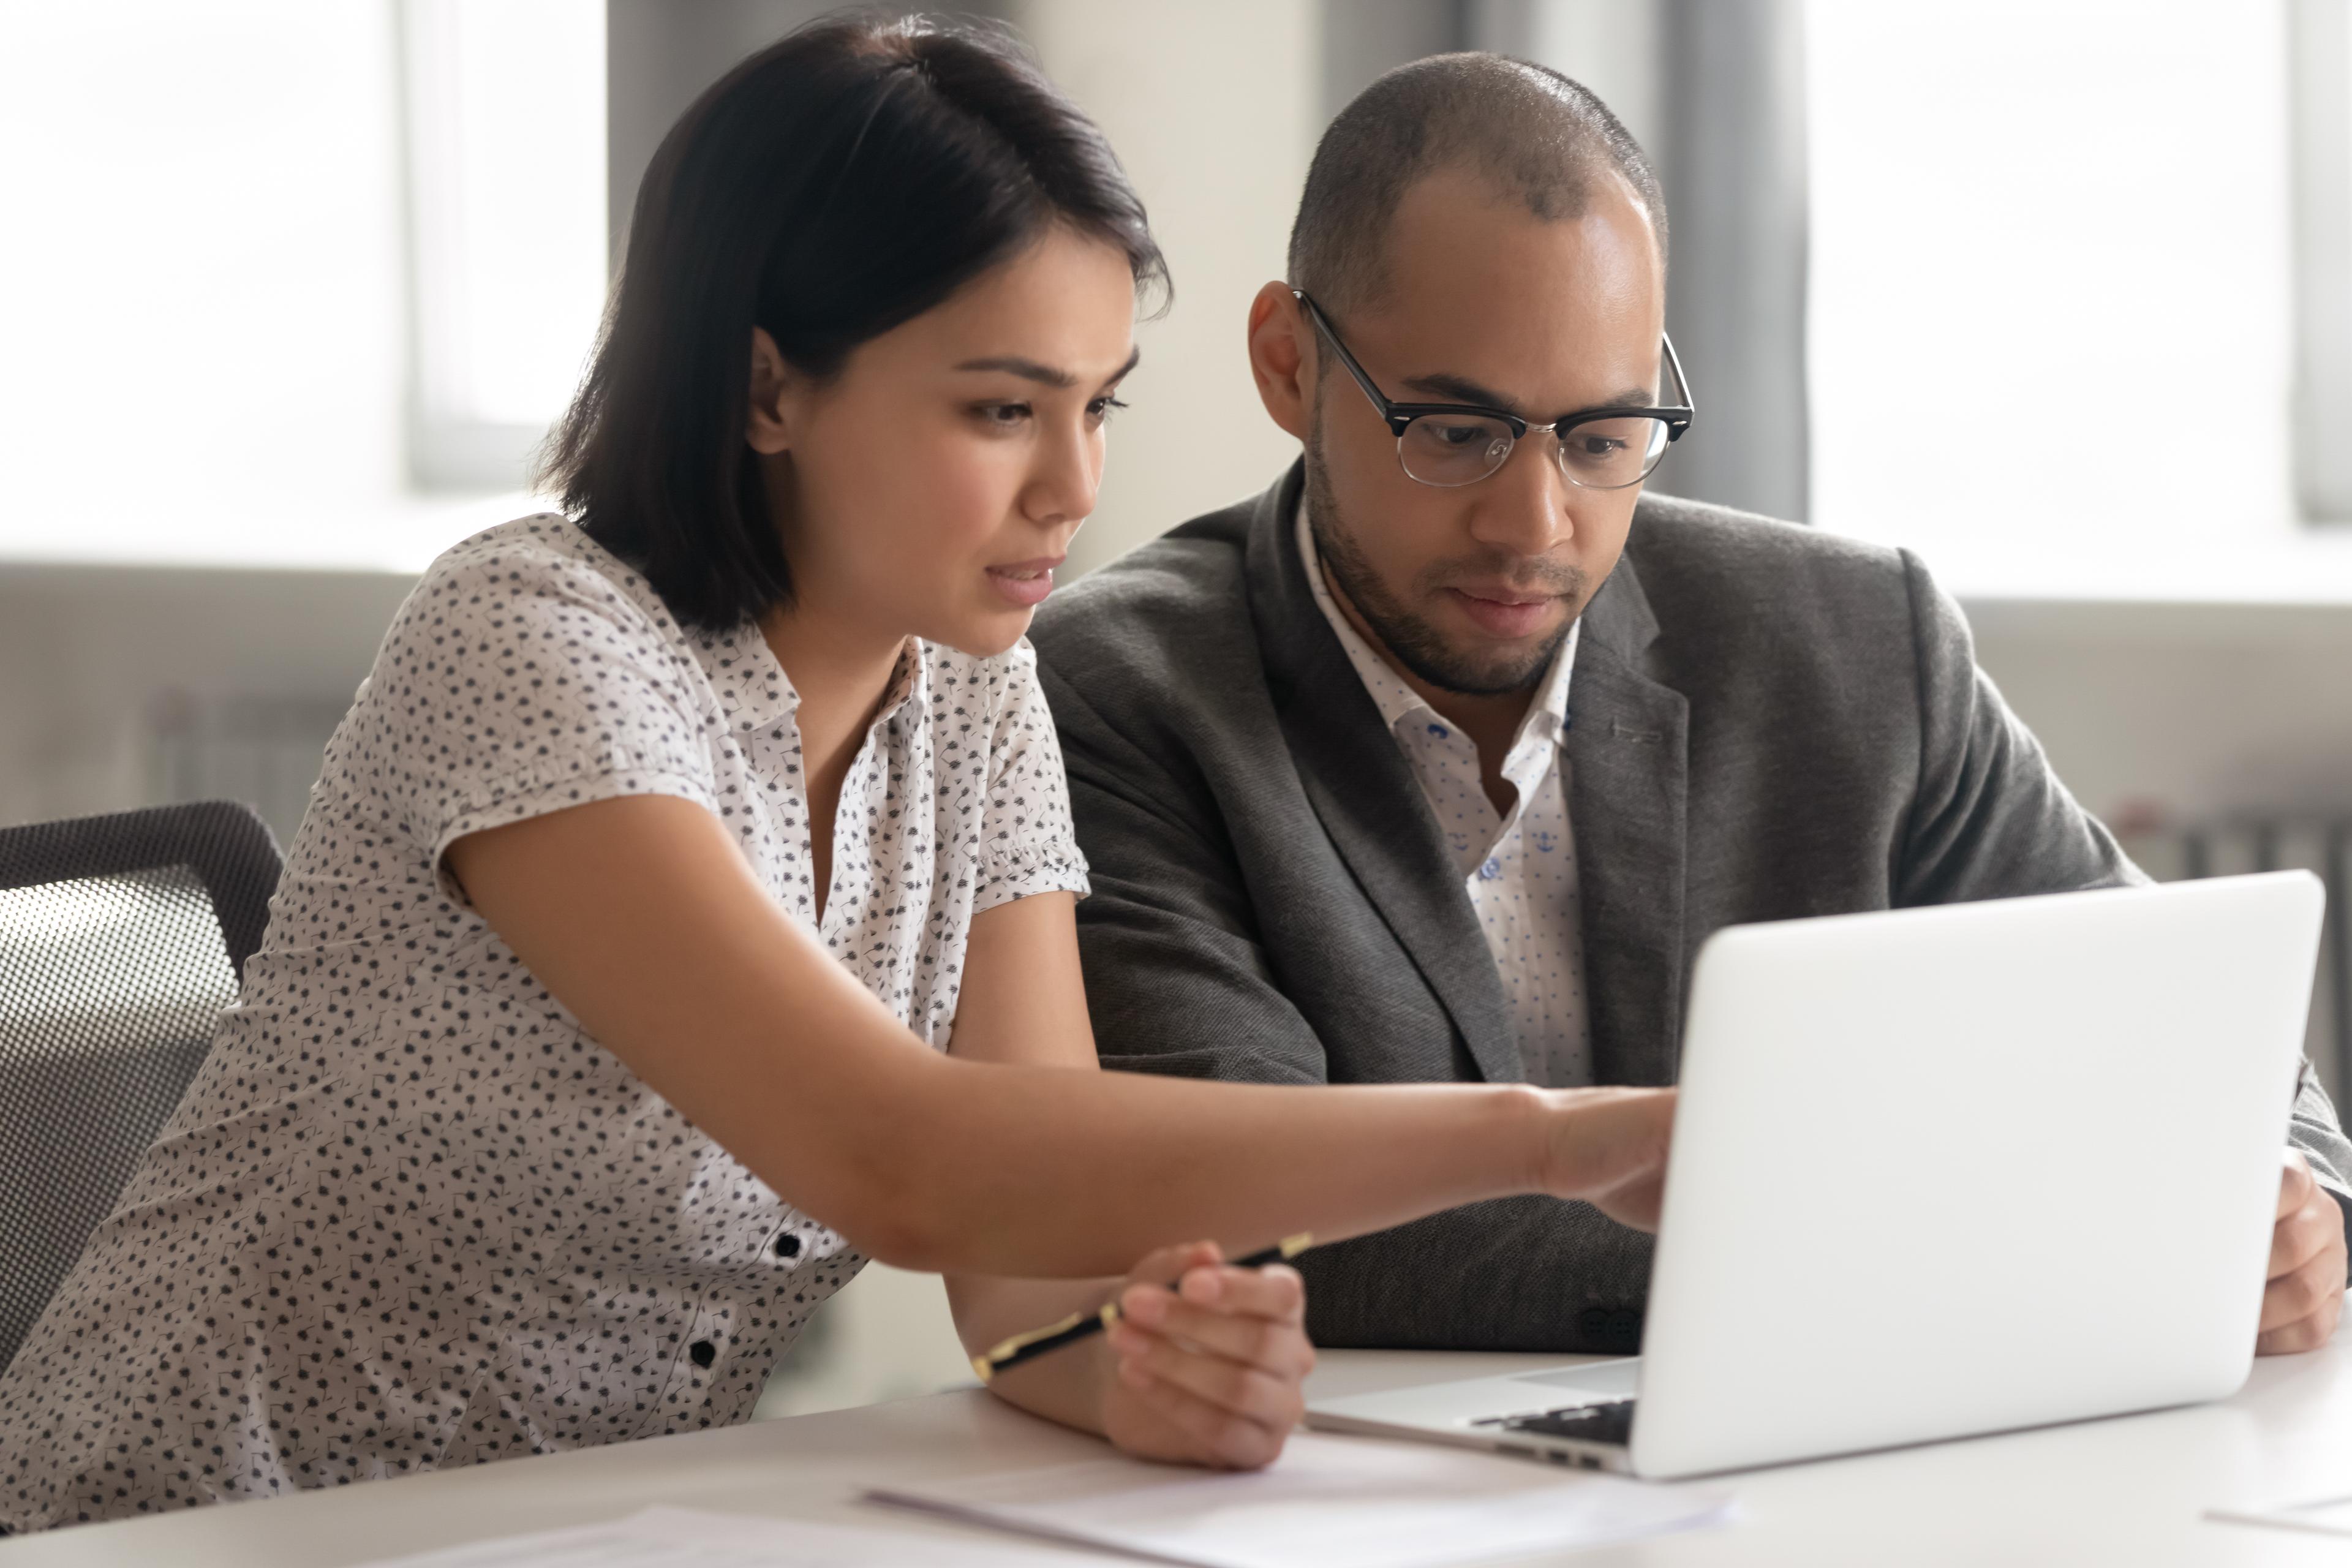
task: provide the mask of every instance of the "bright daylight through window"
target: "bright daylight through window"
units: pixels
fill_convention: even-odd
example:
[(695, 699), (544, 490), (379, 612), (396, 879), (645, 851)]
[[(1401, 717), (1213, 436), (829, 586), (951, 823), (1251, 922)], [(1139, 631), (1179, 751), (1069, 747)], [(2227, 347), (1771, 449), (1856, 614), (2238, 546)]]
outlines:
[(454, 540), (522, 510), (523, 455), (560, 408), (592, 343), (605, 268), (604, 6), (572, 0), (318, 5), (311, 0), (115, 0), (105, 5), (21, 5), (0, 10), (0, 187), (9, 191), (11, 234), (32, 240), (0, 250), (0, 333), (12, 363), (0, 388), (11, 489), (0, 516), (0, 556), (32, 560), (418, 568)]
[[(2352, 531), (2314, 525), (2305, 514), (2316, 462), (2342, 479), (2347, 449), (2296, 448), (2297, 356), (2322, 353), (2341, 432), (2352, 404), (2352, 266), (2340, 241), (2327, 288), (2338, 326), (2323, 342), (2296, 307), (2297, 155), (2290, 92), (2303, 23), (2287, 5), (2156, 0), (2127, 5), (1985, 0), (1968, 5), (1881, 5), (1859, 0), (1815, 0), (1807, 14), (1811, 205), (1810, 336), (1814, 519), (1828, 528), (1918, 549), (1947, 584), (1969, 596), (2352, 598)], [(2345, 0), (2305, 4), (2335, 17), (2336, 135), (2343, 132)], [(2332, 148), (2339, 226), (2352, 157)]]

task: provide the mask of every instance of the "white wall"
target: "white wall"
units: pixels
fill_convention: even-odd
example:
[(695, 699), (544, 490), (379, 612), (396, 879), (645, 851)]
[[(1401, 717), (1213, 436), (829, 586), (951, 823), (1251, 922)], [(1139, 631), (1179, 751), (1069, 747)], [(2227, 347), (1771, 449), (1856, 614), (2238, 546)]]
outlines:
[(2129, 823), (2192, 823), (2251, 811), (2352, 815), (2352, 686), (2342, 676), (2352, 665), (2352, 611), (2341, 606), (2022, 600), (1978, 600), (1968, 605), (1981, 662), (2013, 706), (2039, 733), (2063, 778), (2092, 811)]
[(0, 566), (0, 826), (132, 808), (160, 800), (149, 743), (152, 714), (164, 701), (266, 698), (332, 705), (348, 703), (412, 579), (394, 574), (276, 572), (49, 565)]
[(1175, 306), (1165, 318), (1138, 327), (1143, 363), (1122, 395), (1132, 406), (1116, 416), (1100, 503), (1071, 551), (1074, 570), (1090, 569), (1191, 517), (1263, 489), (1297, 456), (1297, 445), (1270, 422), (1258, 403), (1244, 353), (1246, 308), (1261, 284), (1282, 278), (1289, 223), (1322, 121), (1313, 85), (1319, 80), (1320, 7), (1310, 0), (1193, 0), (1181, 7), (1102, 4), (1097, 0), (1021, 0), (1011, 12), (1056, 81), (1101, 125), (1139, 189), (1175, 277)]
[(977, 1382), (948, 1311), (940, 1278), (870, 1263), (819, 1312), (771, 1382), (755, 1409), (754, 1419), (769, 1419), (921, 1395)]

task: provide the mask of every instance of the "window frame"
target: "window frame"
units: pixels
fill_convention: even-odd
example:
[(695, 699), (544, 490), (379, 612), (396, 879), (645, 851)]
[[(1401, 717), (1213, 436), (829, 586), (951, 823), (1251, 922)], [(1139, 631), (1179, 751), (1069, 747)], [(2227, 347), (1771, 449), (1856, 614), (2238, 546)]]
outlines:
[(2305, 522), (2324, 526), (2352, 525), (2352, 0), (2288, 0), (2287, 35), (2293, 191), (2295, 345), (2294, 395), (2295, 489)]

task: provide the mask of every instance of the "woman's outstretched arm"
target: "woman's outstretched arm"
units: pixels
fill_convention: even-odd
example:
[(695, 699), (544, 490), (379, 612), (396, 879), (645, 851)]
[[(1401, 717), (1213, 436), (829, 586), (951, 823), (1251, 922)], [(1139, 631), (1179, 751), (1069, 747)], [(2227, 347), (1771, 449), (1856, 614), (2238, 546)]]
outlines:
[[(1031, 1413), (1105, 1436), (1125, 1451), (1153, 1459), (1251, 1468), (1272, 1462), (1304, 1414), (1302, 1382), (1315, 1362), (1304, 1324), (1304, 1285), (1297, 1271), (1285, 1266), (1249, 1270), (1226, 1268), (1213, 1244), (1196, 1243), (1160, 1249), (1139, 1261), (1123, 1279), (1026, 1279), (975, 1274), (948, 1275), (946, 1291), (962, 1342), (976, 1356), (1013, 1335), (1119, 1300), (1126, 1315), (1109, 1332), (997, 1374), (991, 1391)], [(1098, 1071), (1076, 941), (1074, 895), (1052, 891), (992, 908), (972, 921), (950, 1049), (960, 1060)]]
[(1587, 1199), (1633, 1224), (1654, 1224), (1672, 1110), (1671, 1090), (1539, 1090), (1521, 1086), (1264, 1087), (1170, 1080), (1049, 1067), (961, 1061), (932, 1051), (903, 1026), (766, 893), (715, 816), (685, 799), (646, 795), (598, 801), (457, 839), (446, 858), (478, 911), (551, 994), (647, 1084), (793, 1205), (836, 1228), (873, 1258), (919, 1270), (1033, 1276), (1115, 1276), (1160, 1245), (1210, 1237), (1235, 1255), (1298, 1231), (1338, 1239), (1481, 1198), (1527, 1193)]

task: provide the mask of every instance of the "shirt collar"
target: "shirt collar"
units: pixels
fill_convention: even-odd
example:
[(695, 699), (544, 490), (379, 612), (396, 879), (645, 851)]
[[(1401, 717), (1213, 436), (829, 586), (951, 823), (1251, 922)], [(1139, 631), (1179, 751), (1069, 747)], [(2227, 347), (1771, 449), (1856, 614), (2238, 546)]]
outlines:
[(920, 723), (929, 716), (929, 662), (924, 643), (911, 636), (907, 638), (890, 684), (877, 715), (876, 723), (891, 722), (904, 730)]
[[(689, 639), (697, 657), (704, 665), (719, 697), (730, 730), (741, 735), (775, 727), (796, 715), (800, 695), (753, 621), (747, 620), (722, 632), (692, 634)], [(919, 638), (907, 637), (874, 723), (898, 722), (903, 725), (919, 723), (929, 713), (929, 664)]]
[[(1315, 600), (1391, 731), (1408, 721), (1422, 723), (1440, 716), (1364, 641), (1339, 607), (1328, 588), (1310, 524), (1307, 501), (1302, 492), (1295, 525), (1296, 540)], [(1568, 726), (1568, 700), (1574, 659), (1583, 626), (1580, 616), (1552, 659), (1537, 695), (1515, 737), (1512, 750), (1516, 754), (1532, 734), (1541, 733), (1547, 741), (1556, 741)]]

